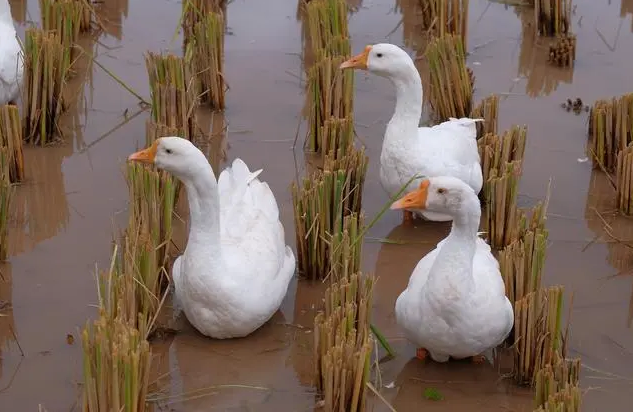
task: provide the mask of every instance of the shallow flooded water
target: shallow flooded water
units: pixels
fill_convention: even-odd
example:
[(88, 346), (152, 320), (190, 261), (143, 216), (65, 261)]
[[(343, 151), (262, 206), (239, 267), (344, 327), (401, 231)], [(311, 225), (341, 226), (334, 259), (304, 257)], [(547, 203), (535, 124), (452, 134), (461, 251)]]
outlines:
[[(633, 265), (633, 224), (615, 213), (614, 194), (605, 175), (593, 169), (585, 154), (587, 114), (574, 115), (559, 106), (567, 99), (579, 97), (585, 102), (633, 91), (633, 1), (574, 1), (573, 30), (577, 35), (577, 56), (574, 71), (547, 67), (547, 48), (535, 41), (528, 10), (487, 0), (470, 0), (468, 62), (476, 77), (476, 101), (492, 93), (501, 94), (499, 131), (515, 124), (528, 124), (528, 138), (520, 196), (520, 206), (530, 206), (545, 196), (549, 178), (553, 183), (547, 224), (551, 234), (543, 283), (561, 285), (574, 294), (569, 355), (583, 358), (584, 411), (624, 411), (633, 401), (633, 276), (627, 276)], [(135, 98), (95, 64), (84, 58), (69, 88), (71, 110), (64, 118), (65, 142), (49, 148), (26, 148), (27, 181), (18, 188), (11, 223), (11, 258), (0, 267), (0, 411), (30, 411), (42, 404), (49, 412), (79, 410), (82, 359), (78, 331), (96, 311), (95, 265), (107, 267), (113, 233), (126, 222), (127, 188), (121, 171), (127, 155), (144, 144), (147, 111), (141, 111)], [(212, 115), (201, 109), (210, 138), (204, 144), (216, 169), (239, 156), (254, 169), (265, 168), (261, 177), (269, 183), (279, 202), (288, 243), (294, 244), (290, 183), (303, 171), (302, 133), (296, 148), (292, 148), (304, 103), (302, 25), (295, 0), (233, 0), (228, 6), (225, 45), (225, 73), (229, 86), (226, 113)], [(158, 398), (166, 411), (309, 411), (314, 407), (311, 325), (322, 296), (322, 286), (295, 279), (280, 310), (270, 322), (247, 339), (219, 342), (204, 338), (180, 318), (180, 333), (154, 346)], [(532, 393), (501, 379), (498, 367), (460, 362), (422, 364), (394, 322), (394, 303), (418, 260), (448, 232), (447, 224), (419, 223), (413, 228), (400, 227), (401, 214), (389, 211), (368, 233), (362, 266), (379, 277), (374, 304), (374, 320), (398, 352), (398, 358), (381, 364), (382, 395), (398, 410), (532, 411)], [(150, 97), (143, 52), (169, 50), (180, 53), (182, 39), (175, 34), (181, 9), (179, 0), (105, 0), (95, 6), (106, 32), (97, 39), (84, 38), (82, 46), (141, 96)], [(365, 215), (372, 218), (388, 200), (378, 181), (378, 159), (385, 126), (395, 107), (395, 94), (387, 80), (364, 73), (356, 73), (355, 122), (370, 159), (364, 198)], [(392, 42), (420, 56), (423, 46), (416, 23), (415, 0), (349, 0), (356, 9), (349, 20), (355, 53), (369, 43)], [(40, 19), (38, 1), (10, 0), (21, 38), (27, 23)], [(425, 388), (436, 388), (445, 398), (437, 403), (422, 397)], [(375, 411), (389, 410), (379, 400), (370, 402)]]

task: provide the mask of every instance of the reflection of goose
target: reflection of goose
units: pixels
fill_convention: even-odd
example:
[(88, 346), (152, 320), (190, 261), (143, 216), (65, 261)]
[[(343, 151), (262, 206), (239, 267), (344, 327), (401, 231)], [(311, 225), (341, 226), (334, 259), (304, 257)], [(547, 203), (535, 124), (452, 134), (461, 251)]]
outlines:
[[(158, 353), (157, 363), (164, 364), (165, 371), (170, 373), (161, 383), (160, 391), (165, 397), (174, 396), (163, 401), (179, 403), (179, 394), (190, 394), (182, 405), (186, 410), (197, 411), (217, 410), (222, 411), (241, 411), (245, 410), (268, 411), (305, 410), (314, 403), (313, 388), (301, 386), (292, 369), (286, 367), (290, 346), (296, 344), (294, 338), (295, 328), (283, 325), (285, 320), (281, 312), (277, 312), (271, 321), (244, 339), (226, 341), (206, 339), (190, 327), (179, 333), (164, 353)], [(304, 357), (304, 362), (309, 363), (311, 357)]]
[(515, 12), (519, 15), (522, 24), (521, 43), (518, 70), (518, 75), (527, 78), (526, 90), (527, 94), (533, 97), (542, 95), (546, 96), (552, 93), (558, 86), (559, 82), (572, 83), (573, 79), (573, 67), (569, 68), (562, 68), (554, 66), (548, 63), (549, 49), (549, 40), (536, 35), (534, 28), (534, 9), (530, 8), (515, 6)]

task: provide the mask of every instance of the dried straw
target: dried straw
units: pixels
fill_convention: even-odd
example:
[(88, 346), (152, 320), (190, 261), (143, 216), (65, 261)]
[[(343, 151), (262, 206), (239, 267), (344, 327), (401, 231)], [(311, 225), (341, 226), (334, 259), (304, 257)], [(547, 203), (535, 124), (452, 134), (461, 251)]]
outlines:
[(60, 37), (65, 48), (72, 49), (77, 42), (84, 17), (84, 12), (87, 4), (80, 0), (39, 0), (42, 17), (42, 26), (43, 30), (56, 32)]
[(52, 140), (54, 134), (59, 131), (58, 122), (63, 110), (62, 93), (70, 66), (70, 49), (63, 46), (60, 36), (52, 32), (47, 32), (33, 28), (26, 29), (24, 52), (25, 57), (24, 92), (24, 130), (23, 134), (28, 143), (45, 145)]
[(553, 363), (559, 358), (564, 359), (566, 355), (566, 342), (567, 330), (564, 337), (562, 331), (563, 286), (555, 286), (529, 293), (515, 304), (515, 327), (514, 378), (519, 384), (535, 385), (536, 375), (538, 371)]
[(467, 44), (467, 28), (468, 18), (469, 0), (418, 0), (422, 13), (421, 17), (423, 28), (437, 37), (441, 37), (447, 34), (452, 34), (457, 35), (461, 38), (465, 49)]
[[(186, 0), (181, 2), (183, 8), (181, 17), (182, 21), (184, 48), (186, 49), (189, 43), (194, 37), (194, 28), (196, 24), (204, 20), (209, 13), (223, 13), (223, 8), (225, 10), (226, 0)], [(224, 30), (224, 26), (222, 26), (222, 30)]]
[(554, 361), (551, 365), (547, 365), (542, 369), (537, 372), (535, 383), (535, 411), (555, 411), (576, 412), (580, 411), (581, 394), (578, 386), (581, 367), (581, 362), (579, 358), (568, 360), (563, 359), (556, 355)]
[(568, 34), (570, 29), (571, 5), (571, 0), (536, 0), (534, 6), (534, 15), (536, 23), (536, 33), (542, 36), (555, 36)]
[(0, 108), (0, 147), (7, 148), (7, 159), (9, 171), (9, 180), (13, 183), (21, 182), (24, 177), (23, 143), (22, 132), (22, 126), (20, 117), (18, 107), (14, 105), (2, 105)]
[(605, 169), (609, 172), (614, 172), (616, 168), (617, 155), (620, 150), (624, 150), (633, 140), (633, 92), (616, 98), (606, 99), (596, 101), (590, 111), (588, 133), (591, 140), (589, 147), (590, 156), (594, 162), (594, 167), (600, 167)]
[(133, 411), (140, 412), (148, 410), (145, 400), (148, 392), (151, 358), (151, 349), (146, 337), (148, 325), (143, 323), (137, 323), (134, 301), (138, 286), (133, 277), (121, 274), (115, 247), (110, 270), (99, 275), (98, 291), (99, 295), (99, 318), (93, 322), (92, 327), (88, 322), (82, 333), (84, 387), (83, 388), (83, 412)]
[(519, 237), (520, 229), (521, 213), (517, 207), (516, 202), (518, 191), (518, 186), (522, 170), (520, 161), (514, 161), (507, 163), (500, 169), (491, 169), (490, 176), (484, 184), (484, 195), (486, 200), (485, 215), (485, 225), (490, 243), (493, 248), (501, 249), (513, 242)]
[(170, 54), (164, 55), (147, 52), (145, 56), (146, 66), (148, 72), (152, 104), (152, 110), (151, 117), (154, 122), (170, 128), (178, 128), (184, 131), (182, 137), (192, 141), (196, 128), (196, 109), (199, 103), (198, 98), (197, 85), (192, 76), (191, 64), (187, 59)]
[(370, 332), (370, 316), (375, 278), (357, 273), (342, 278), (337, 282), (332, 283), (325, 293), (325, 311), (316, 315), (315, 322), (314, 344), (317, 385), (323, 397), (326, 411), (353, 412), (365, 410), (366, 387), (369, 377), (373, 339)]
[(576, 36), (572, 34), (568, 34), (563, 36), (559, 36), (549, 49), (549, 56), (548, 61), (553, 64), (559, 67), (572, 67), (574, 63), (576, 55)]
[(310, 101), (308, 108), (308, 136), (306, 149), (310, 152), (321, 153), (323, 157), (332, 151), (338, 156), (346, 154), (352, 149), (354, 140), (353, 121), (353, 70), (340, 71), (339, 67), (346, 57), (322, 57), (309, 69), (308, 80), (308, 86)]
[[(340, 241), (341, 237), (346, 230), (349, 234), (360, 232), (359, 228), (362, 224), (361, 208), (362, 194), (368, 159), (363, 150), (355, 151), (338, 160), (327, 157), (324, 170), (318, 170), (311, 177), (305, 178), (301, 189), (295, 182), (291, 187), (292, 192), (297, 242), (298, 268), (300, 272), (310, 279), (324, 279), (331, 271), (331, 245)], [(353, 263), (351, 271), (359, 270), (360, 260), (360, 246), (358, 241), (350, 250), (345, 252), (346, 257), (348, 252)], [(344, 219), (352, 214), (357, 218)]]
[(174, 178), (164, 171), (158, 171), (149, 166), (135, 163), (128, 163), (126, 177), (130, 195), (130, 211), (128, 227), (124, 235), (124, 263), (123, 272), (127, 274), (133, 274), (137, 281), (141, 285), (137, 311), (141, 313), (144, 319), (152, 319), (156, 314), (161, 304), (167, 271), (167, 265), (171, 244), (173, 211), (175, 206), (175, 189)]
[(4, 147), (0, 147), (0, 261), (4, 261), (8, 256), (8, 248), (9, 244), (8, 239), (8, 228), (9, 212), (12, 198), (14, 192), (14, 188), (11, 184), (9, 179), (10, 173), (10, 160), (8, 149)]
[(343, 155), (352, 149), (354, 136), (353, 127), (353, 92), (354, 70), (339, 70), (339, 65), (351, 55), (351, 46), (347, 24), (348, 6), (344, 0), (313, 0), (306, 5), (306, 12), (311, 50), (311, 54), (314, 58), (314, 63), (307, 71), (307, 81), (308, 137), (306, 141), (306, 150), (322, 154), (322, 160), (333, 150), (335, 156)]
[[(491, 133), (485, 134), (478, 142), (478, 147), (481, 160), (484, 186), (486, 186), (491, 176), (493, 170), (502, 170), (507, 163), (517, 162), (522, 165), (525, 149), (527, 133), (527, 126), (513, 126), (501, 136)], [(487, 190), (484, 189), (484, 195)]]
[(544, 265), (547, 242), (549, 233), (545, 226), (547, 205), (550, 200), (546, 198), (545, 202), (539, 202), (532, 211), (529, 224), (524, 213), (520, 212), (520, 220), (518, 224), (519, 237), (499, 252), (498, 258), (501, 272), (506, 288), (506, 295), (512, 304), (530, 293), (535, 292), (541, 288), (541, 278)]
[(617, 156), (616, 181), (616, 194), (618, 207), (621, 212), (626, 215), (633, 215), (633, 143), (630, 143), (624, 150), (620, 150)]
[(224, 109), (225, 105), (225, 85), (223, 75), (224, 24), (223, 14), (220, 12), (208, 12), (205, 17), (195, 24), (193, 40), (187, 44), (187, 55), (191, 57), (199, 84), (199, 88), (202, 94), (202, 101), (209, 103), (214, 109)]
[(499, 95), (492, 94), (484, 99), (472, 110), (470, 117), (474, 119), (483, 118), (485, 122), (476, 122), (477, 130), (477, 138), (479, 139), (486, 134), (490, 133), (494, 135), (497, 133), (498, 123), (498, 115)]
[(470, 75), (467, 69), (465, 48), (460, 36), (449, 34), (433, 39), (427, 47), (425, 53), (429, 67), (430, 85), (428, 98), (437, 122), (443, 122), (452, 117), (457, 118), (468, 117), (472, 110), (473, 88)]

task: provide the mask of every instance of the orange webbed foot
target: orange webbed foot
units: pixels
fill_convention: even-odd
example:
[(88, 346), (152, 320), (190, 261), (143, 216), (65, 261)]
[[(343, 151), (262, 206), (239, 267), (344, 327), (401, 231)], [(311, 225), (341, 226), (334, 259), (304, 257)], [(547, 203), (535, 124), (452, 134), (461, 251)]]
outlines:
[(418, 348), (416, 351), (416, 357), (421, 360), (424, 361), (428, 355), (428, 351), (424, 348)]
[(414, 217), (412, 212), (407, 210), (404, 210), (403, 213), (403, 224), (408, 225), (412, 225), (414, 221)]
[(480, 354), (481, 355), (478, 355), (472, 356), (471, 361), (472, 359), (472, 363), (477, 364), (482, 364), (486, 362), (487, 362), (487, 360), (485, 356)]

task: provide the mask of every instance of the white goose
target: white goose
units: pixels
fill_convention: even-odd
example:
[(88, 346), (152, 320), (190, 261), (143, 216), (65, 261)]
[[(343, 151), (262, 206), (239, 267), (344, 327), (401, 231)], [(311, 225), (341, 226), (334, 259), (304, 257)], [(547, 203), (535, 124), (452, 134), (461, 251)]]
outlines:
[(458, 178), (442, 176), (423, 180), (418, 188), (392, 204), (391, 209), (427, 210), (451, 215), (453, 219), (451, 232), (435, 249), (422, 258), (414, 269), (407, 287), (397, 299), (395, 309), (397, 322), (405, 331), (408, 339), (420, 346), (417, 352), (418, 358), (424, 359), (427, 353), (437, 362), (446, 362), (450, 356), (457, 359), (471, 357), (476, 361), (482, 361), (482, 353), (502, 343), (511, 331), (514, 321), (513, 307), (505, 295), (505, 287), (500, 272), (498, 262), (492, 254), (490, 247), (477, 233), (481, 214), (479, 199), (472, 188)]
[(18, 41), (8, 0), (0, 0), (0, 105), (10, 103), (15, 104), (18, 97), (23, 77), (23, 63), (20, 56), (22, 52)]
[[(382, 186), (390, 196), (394, 196), (414, 176), (455, 176), (467, 183), (478, 193), (484, 185), (476, 139), (476, 122), (484, 119), (452, 119), (432, 127), (419, 127), (422, 108), (423, 89), (419, 73), (410, 57), (404, 50), (392, 44), (382, 44), (368, 45), (362, 53), (349, 59), (340, 66), (342, 69), (355, 68), (362, 69), (389, 79), (396, 88), (396, 109), (386, 128), (380, 159), (380, 177)], [(451, 217), (445, 214), (427, 211), (421, 211), (422, 217), (434, 221), (450, 221)], [(410, 221), (413, 217), (411, 211), (404, 209), (404, 222)], [(415, 189), (419, 183), (419, 179), (412, 182), (407, 188), (405, 193)]]
[(217, 181), (210, 165), (202, 152), (187, 140), (177, 137), (164, 137), (156, 140), (149, 148), (130, 155), (129, 160), (153, 164), (171, 173), (185, 184), (190, 210), (190, 227), (186, 249), (174, 263), (172, 277), (174, 282), (176, 298), (192, 325), (204, 335), (218, 339), (243, 337), (253, 332), (270, 319), (280, 306), (295, 271), (296, 262), (293, 252), (285, 243), (284, 229), (279, 219), (279, 209), (275, 198), (268, 185), (257, 178), (261, 170), (251, 173), (243, 160), (235, 159), (231, 167), (224, 170)]

